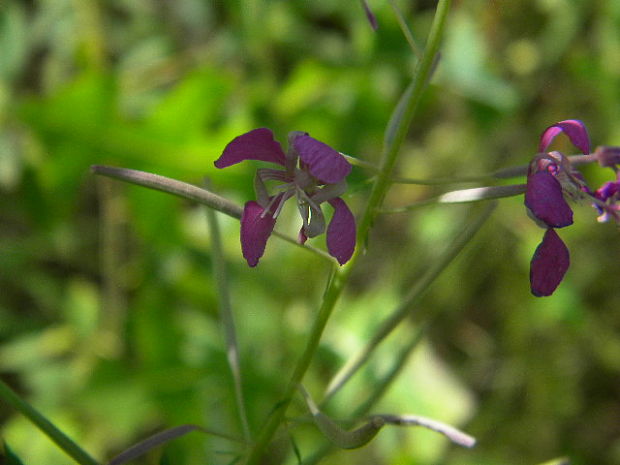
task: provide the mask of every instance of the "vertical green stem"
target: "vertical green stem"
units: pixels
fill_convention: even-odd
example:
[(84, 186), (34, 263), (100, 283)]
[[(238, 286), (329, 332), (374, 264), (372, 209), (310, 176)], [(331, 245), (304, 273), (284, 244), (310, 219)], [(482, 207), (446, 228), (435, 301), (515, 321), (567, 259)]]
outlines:
[(335, 306), (337, 300), (345, 284), (347, 274), (339, 272), (334, 266), (334, 272), (326, 290), (322, 303), (316, 318), (313, 323), (305, 349), (296, 365), (281, 401), (268, 419), (248, 457), (246, 464), (251, 465), (259, 463), (265, 450), (283, 419), (287, 409), (303, 377), (309, 366), (313, 356), (316, 351), (324, 329)]
[(451, 2), (451, 0), (439, 0), (435, 16), (422, 59), (419, 63), (417, 71), (410, 85), (411, 92), (401, 115), (396, 124), (394, 134), (386, 142), (379, 173), (370, 195), (366, 209), (358, 228), (358, 244), (365, 244), (370, 229), (385, 195), (391, 183), (392, 172), (400, 149), (409, 129), (410, 125), (431, 73), (441, 40)]
[(410, 86), (411, 90), (402, 113), (396, 122), (395, 133), (385, 145), (381, 166), (361, 220), (358, 226), (357, 247), (352, 259), (343, 267), (334, 269), (332, 277), (328, 283), (321, 306), (311, 329), (305, 349), (295, 367), (282, 399), (277, 408), (268, 419), (247, 458), (246, 465), (254, 465), (258, 464), (282, 421), (289, 405), (311, 362), (312, 358), (318, 347), (324, 329), (342, 291), (368, 237), (369, 232), (389, 186), (396, 159), (429, 78), (441, 40), (451, 0), (439, 0), (438, 5), (424, 54)]
[(38, 411), (32, 406), (20, 397), (6, 384), (0, 379), (0, 397), (30, 420), (60, 448), (77, 462), (82, 465), (98, 465), (98, 462), (82, 449), (77, 444), (61, 431)]
[[(249, 442), (251, 436), (250, 431), (242, 388), (241, 372), (235, 322), (231, 303), (227, 272), (219, 225), (215, 211), (210, 208), (206, 208), (207, 219), (211, 233), (213, 263), (214, 273), (216, 279), (220, 309), (220, 317), (224, 331), (227, 350), (227, 356), (230, 369), (232, 374), (235, 392), (235, 397), (242, 427), (244, 439)], [(204, 181), (208, 189), (209, 187), (208, 179)]]

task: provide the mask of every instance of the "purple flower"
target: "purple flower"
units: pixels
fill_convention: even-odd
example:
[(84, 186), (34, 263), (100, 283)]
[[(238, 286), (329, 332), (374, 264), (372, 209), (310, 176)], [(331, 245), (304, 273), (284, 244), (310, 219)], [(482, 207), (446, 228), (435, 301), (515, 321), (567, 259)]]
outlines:
[[(590, 154), (590, 141), (584, 123), (578, 120), (565, 120), (548, 127), (541, 135), (539, 147), (540, 153), (530, 162), (525, 197), (525, 204), (529, 214), (546, 232), (541, 243), (536, 249), (530, 265), (530, 276), (531, 292), (536, 296), (548, 296), (553, 293), (563, 278), (569, 266), (569, 251), (556, 232), (554, 228), (562, 228), (573, 224), (573, 213), (566, 199), (588, 199), (599, 212), (599, 221), (606, 221), (611, 217), (620, 220), (620, 212), (616, 203), (620, 198), (620, 179), (606, 183), (593, 193), (586, 184), (581, 174), (573, 168), (569, 158), (557, 151), (545, 153), (555, 137), (561, 133), (566, 134), (572, 143), (586, 155)], [(598, 147), (594, 155), (602, 167), (610, 167), (618, 174), (617, 164), (620, 163), (620, 149), (616, 147)]]
[[(356, 229), (354, 216), (340, 196), (346, 189), (346, 176), (351, 172), (351, 166), (339, 152), (303, 132), (293, 132), (289, 134), (289, 151), (285, 154), (278, 142), (274, 140), (272, 131), (266, 128), (259, 128), (237, 137), (227, 145), (222, 154), (214, 163), (217, 168), (224, 168), (246, 160), (256, 160), (270, 162), (280, 165), (280, 169), (261, 168), (257, 170), (254, 186), (258, 200), (246, 202), (241, 220), (241, 243), (243, 256), (251, 267), (256, 266), (264, 252), (266, 244), (284, 204), (289, 199), (295, 196), (303, 224), (299, 233), (299, 242), (303, 243), (308, 239), (319, 235), (326, 231), (328, 252), (342, 265), (350, 259), (355, 247)], [(335, 211), (327, 228), (321, 206), (323, 202), (328, 202)], [(275, 195), (270, 195), (265, 181), (278, 182), (274, 187)]]
[(559, 228), (571, 225), (573, 222), (573, 213), (570, 207), (564, 198), (561, 184), (554, 175), (545, 170), (540, 170), (528, 176), (527, 185), (525, 196), (525, 204), (534, 217), (548, 227)]
[(530, 276), (531, 292), (538, 297), (551, 295), (564, 277), (570, 262), (568, 250), (554, 229), (568, 226), (573, 223), (573, 213), (564, 196), (578, 197), (589, 191), (578, 172), (574, 171), (566, 157), (560, 152), (544, 153), (557, 135), (564, 132), (575, 146), (585, 154), (589, 154), (590, 148), (589, 138), (584, 124), (578, 120), (566, 120), (548, 127), (541, 135), (538, 154), (530, 164), (525, 195), (525, 204), (531, 217), (541, 226), (547, 229), (542, 241), (535, 252), (530, 265)]
[(598, 209), (600, 214), (597, 220), (600, 222), (606, 222), (612, 217), (617, 220), (620, 216), (620, 207), (617, 203), (620, 199), (620, 179), (618, 180), (604, 183), (601, 187), (595, 191), (595, 198), (603, 204), (595, 204), (594, 206)]

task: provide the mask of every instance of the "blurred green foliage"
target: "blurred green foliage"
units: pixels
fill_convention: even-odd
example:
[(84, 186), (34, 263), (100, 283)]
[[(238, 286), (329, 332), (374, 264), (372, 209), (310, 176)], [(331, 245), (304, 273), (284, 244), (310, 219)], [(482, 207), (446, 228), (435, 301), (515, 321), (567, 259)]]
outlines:
[[(108, 458), (156, 430), (188, 422), (240, 435), (219, 319), (204, 209), (157, 192), (92, 177), (90, 164), (108, 164), (150, 171), (198, 184), (209, 175), (217, 191), (241, 203), (252, 197), (253, 163), (217, 172), (212, 164), (228, 141), (253, 127), (268, 126), (283, 140), (289, 130), (304, 130), (339, 150), (375, 163), (379, 157), (386, 122), (416, 64), (387, 2), (371, 1), (381, 28), (373, 34), (358, 3), (333, 0), (135, 1), (9, 0), (0, 4), (0, 374), (13, 386), (96, 457)], [(431, 432), (406, 429), (383, 430), (376, 441), (360, 450), (335, 453), (325, 464), (535, 464), (566, 455), (575, 464), (620, 464), (620, 240), (614, 224), (596, 225), (595, 212), (587, 205), (576, 208), (576, 224), (560, 232), (572, 252), (571, 270), (553, 298), (537, 299), (529, 294), (528, 266), (542, 232), (525, 214), (520, 197), (503, 201), (489, 224), (412, 311), (411, 323), (396, 332), (328, 409), (337, 417), (346, 417), (367, 394), (421, 321), (437, 314), (425, 340), (375, 411), (416, 413), (460, 425), (480, 440), (474, 450), (461, 450)], [(455, 2), (438, 68), (400, 159), (399, 175), (420, 178), (477, 174), (530, 161), (544, 127), (566, 118), (584, 119), (595, 145), (620, 145), (620, 3), (613, 0), (498, 0)], [(222, 217), (251, 427), (256, 432), (273, 406), (303, 343), (328, 275), (322, 260), (272, 237), (258, 269), (249, 269), (239, 254), (238, 222)], [(444, 247), (470, 209), (444, 206), (384, 217), (375, 225), (368, 251), (334, 317), (306, 383), (318, 395), (340, 365), (358, 349)], [(70, 461), (22, 417), (0, 405), (3, 438), (26, 464), (64, 464)], [(231, 463), (235, 444), (193, 433), (166, 446), (163, 464)], [(434, 13), (435, 1), (399, 1), (418, 41), (423, 41)], [(438, 187), (395, 186), (385, 203), (396, 207), (442, 192)], [(303, 458), (323, 442), (312, 427), (290, 425)], [(359, 213), (367, 193), (366, 174), (355, 169), (347, 201)], [(610, 174), (592, 166), (583, 172), (596, 187)], [(279, 227), (294, 234), (299, 221), (292, 212), (278, 221)], [(280, 453), (296, 463), (290, 444), (283, 438)], [(160, 463), (157, 450), (140, 464)], [(290, 413), (305, 414), (301, 401)]]

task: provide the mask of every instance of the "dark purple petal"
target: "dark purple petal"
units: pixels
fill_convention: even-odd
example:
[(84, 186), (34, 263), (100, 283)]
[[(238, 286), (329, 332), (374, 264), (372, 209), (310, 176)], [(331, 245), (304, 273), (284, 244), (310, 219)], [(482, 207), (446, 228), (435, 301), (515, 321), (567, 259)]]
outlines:
[(351, 166), (341, 154), (326, 144), (315, 139), (306, 134), (300, 134), (294, 138), (293, 145), (295, 150), (299, 155), (303, 163), (307, 164), (310, 174), (325, 184), (335, 184), (343, 180), (351, 172)]
[(284, 166), (286, 158), (284, 153), (279, 143), (274, 140), (272, 131), (266, 128), (259, 128), (237, 137), (230, 142), (225, 148), (221, 156), (214, 163), (217, 168), (224, 168), (238, 163), (245, 160), (256, 160), (276, 163)]
[(557, 123), (549, 127), (542, 133), (539, 146), (539, 152), (545, 152), (554, 139), (559, 133), (564, 132), (569, 138), (572, 144), (586, 154), (590, 154), (590, 143), (587, 131), (583, 122), (579, 120), (566, 120)]
[(254, 201), (248, 201), (245, 205), (241, 220), (241, 243), (243, 256), (247, 261), (250, 267), (255, 267), (264, 253), (267, 241), (273, 230), (276, 221), (270, 214), (260, 217), (264, 211), (263, 207)]
[(530, 210), (534, 216), (550, 227), (561, 228), (569, 225), (573, 223), (573, 213), (563, 196), (561, 184), (555, 177), (546, 171), (540, 171), (533, 174), (528, 177), (525, 197), (525, 204)]
[(565, 245), (554, 230), (550, 228), (546, 232), (542, 241), (537, 248), (531, 261), (530, 268), (530, 275), (531, 293), (538, 297), (548, 296), (553, 293), (563, 278), (569, 266), (570, 261), (569, 252)]
[(361, 2), (368, 20), (372, 28), (376, 31), (378, 28), (378, 23), (376, 17), (371, 10), (366, 0), (361, 0)]
[(351, 257), (355, 249), (356, 237), (356, 226), (354, 216), (344, 201), (339, 198), (335, 198), (328, 201), (335, 210), (333, 216), (327, 229), (327, 246), (329, 254), (336, 258), (341, 265), (345, 264)]

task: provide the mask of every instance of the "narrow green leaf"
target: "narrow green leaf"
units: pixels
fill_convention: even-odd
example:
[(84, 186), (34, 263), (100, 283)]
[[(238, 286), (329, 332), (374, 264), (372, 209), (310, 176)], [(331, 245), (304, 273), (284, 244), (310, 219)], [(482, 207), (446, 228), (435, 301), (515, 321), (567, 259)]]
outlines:
[(342, 449), (352, 449), (362, 447), (374, 438), (386, 422), (380, 417), (373, 417), (369, 419), (367, 423), (356, 429), (351, 431), (344, 430), (330, 418), (319, 410), (307, 391), (300, 385), (300, 390), (313, 417), (314, 422), (321, 432), (336, 446)]
[(455, 444), (463, 447), (472, 448), (476, 443), (476, 439), (452, 426), (433, 419), (416, 415), (408, 415), (380, 414), (367, 417), (367, 422), (360, 427), (352, 431), (344, 430), (330, 418), (320, 411), (306, 390), (300, 385), (300, 390), (314, 419), (315, 424), (332, 443), (341, 449), (350, 449), (362, 447), (374, 438), (382, 427), (388, 424), (402, 426), (420, 426), (442, 434)]
[(516, 184), (518, 185), (495, 186), (482, 187), (476, 188), (451, 191), (436, 197), (426, 199), (401, 207), (385, 209), (381, 209), (381, 213), (401, 213), (409, 211), (422, 206), (438, 204), (470, 203), (515, 196), (523, 194), (526, 189), (526, 184)]
[(423, 48), (417, 42), (413, 36), (412, 32), (407, 23), (401, 10), (397, 4), (394, 0), (389, 0), (390, 5), (398, 22), (402, 32), (413, 53), (418, 59), (422, 59), (424, 52)]
[(386, 146), (390, 146), (394, 143), (395, 136), (399, 128), (411, 97), (411, 95), (415, 86), (415, 81), (412, 81), (404, 91), (389, 120), (385, 131), (384, 144)]
[(6, 443), (0, 443), (0, 464), (5, 465), (24, 465), (20, 458), (14, 453)]
[(301, 465), (303, 461), (300, 449), (294, 437), (290, 436), (291, 445), (293, 449), (296, 458), (299, 465)]
[(334, 396), (370, 357), (378, 346), (410, 313), (411, 309), (420, 299), (425, 292), (458, 255), (474, 236), (490, 216), (496, 206), (497, 202), (493, 201), (475, 216), (473, 220), (467, 223), (454, 238), (452, 242), (441, 255), (426, 271), (389, 317), (379, 326), (374, 334), (359, 353), (350, 358), (329, 383), (323, 402), (327, 402), (330, 398)]
[(167, 442), (193, 431), (200, 429), (198, 426), (192, 425), (182, 425), (158, 433), (136, 444), (115, 457), (107, 463), (110, 465), (120, 465), (126, 463), (139, 457), (151, 450)]
[(0, 398), (21, 413), (47, 436), (60, 448), (75, 461), (82, 465), (98, 465), (98, 462), (92, 457), (48, 419), (31, 405), (23, 399), (5, 383), (0, 378)]
[(222, 437), (229, 440), (239, 442), (239, 439), (209, 430), (196, 425), (187, 424), (175, 427), (159, 432), (132, 446), (109, 461), (107, 465), (121, 465), (139, 457), (153, 449), (193, 431), (199, 431), (204, 433)]

